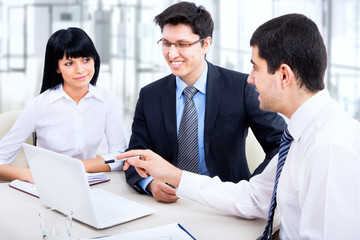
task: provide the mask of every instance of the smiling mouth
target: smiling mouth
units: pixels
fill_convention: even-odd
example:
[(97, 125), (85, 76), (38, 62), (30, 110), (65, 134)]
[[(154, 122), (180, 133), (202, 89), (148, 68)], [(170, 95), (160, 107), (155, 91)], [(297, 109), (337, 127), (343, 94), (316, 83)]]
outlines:
[(184, 63), (184, 61), (171, 61), (171, 64), (175, 66), (178, 66)]
[(76, 78), (73, 79), (77, 80), (82, 80), (86, 78), (87, 76), (88, 75), (84, 75), (84, 76)]

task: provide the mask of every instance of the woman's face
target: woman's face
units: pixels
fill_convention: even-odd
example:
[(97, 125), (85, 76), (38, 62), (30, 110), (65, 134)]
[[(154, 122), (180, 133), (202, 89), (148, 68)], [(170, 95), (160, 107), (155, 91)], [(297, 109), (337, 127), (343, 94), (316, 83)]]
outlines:
[(88, 89), (88, 85), (92, 79), (94, 75), (95, 71), (95, 63), (92, 57), (71, 58), (68, 58), (64, 55), (63, 59), (58, 60), (58, 67), (57, 72), (61, 74), (64, 80), (64, 84), (63, 86), (64, 90), (67, 89), (77, 90)]

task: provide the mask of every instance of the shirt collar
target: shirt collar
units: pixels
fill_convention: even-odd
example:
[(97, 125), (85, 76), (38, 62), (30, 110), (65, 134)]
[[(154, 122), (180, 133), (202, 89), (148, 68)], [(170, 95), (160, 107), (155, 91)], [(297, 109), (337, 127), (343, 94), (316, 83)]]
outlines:
[(91, 84), (89, 84), (89, 91), (87, 95), (84, 97), (93, 97), (101, 101), (105, 101), (105, 96), (104, 98), (103, 92), (102, 92), (96, 87)]
[(332, 100), (328, 91), (328, 90), (324, 89), (317, 93), (309, 99), (302, 104), (295, 112), (289, 120), (288, 129), (295, 142), (299, 140), (302, 133), (307, 127), (310, 122), (314, 121), (319, 112), (327, 106)]
[[(206, 60), (205, 63), (206, 63), (203, 71), (201, 75), (198, 79), (193, 86), (200, 92), (206, 95), (206, 83), (208, 71), (208, 64)], [(179, 98), (181, 97), (183, 91), (187, 86), (183, 80), (180, 77), (176, 76), (176, 97)]]
[[(49, 102), (50, 103), (54, 102), (61, 98), (66, 98), (71, 100), (71, 99), (66, 93), (63, 89), (63, 85), (61, 84), (60, 84), (55, 87), (56, 88), (51, 89), (50, 93)], [(89, 91), (84, 97), (84, 98), (88, 98), (93, 97), (101, 101), (104, 101), (105, 99), (102, 92), (91, 84), (89, 84)]]

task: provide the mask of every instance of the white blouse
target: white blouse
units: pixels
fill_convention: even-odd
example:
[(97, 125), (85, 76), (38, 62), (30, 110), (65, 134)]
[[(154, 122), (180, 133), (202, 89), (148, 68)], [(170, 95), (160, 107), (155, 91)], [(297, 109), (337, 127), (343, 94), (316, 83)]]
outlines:
[[(82, 160), (96, 157), (96, 153), (105, 135), (109, 153), (104, 156), (104, 159), (109, 159), (114, 157), (125, 150), (127, 146), (125, 138), (122, 129), (122, 107), (119, 101), (108, 91), (102, 88), (89, 84), (89, 92), (82, 98), (78, 104), (67, 95), (60, 84), (57, 89), (50, 89), (44, 92), (27, 103), (24, 109), (10, 130), (0, 141), (0, 164), (10, 164), (13, 160), (27, 138), (34, 132), (36, 132), (37, 142), (37, 146), (47, 149)], [(115, 163), (110, 165), (112, 170), (121, 169), (122, 164)]]

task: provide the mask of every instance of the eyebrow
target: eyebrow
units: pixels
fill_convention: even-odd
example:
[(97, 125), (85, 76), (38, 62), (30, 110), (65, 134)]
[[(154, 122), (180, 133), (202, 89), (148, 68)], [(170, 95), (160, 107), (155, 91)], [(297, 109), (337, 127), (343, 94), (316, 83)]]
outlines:
[[(59, 59), (59, 61), (73, 61), (73, 59), (79, 59), (77, 58), (62, 58), (64, 59)], [(89, 59), (92, 57), (78, 57), (81, 59)]]
[(258, 65), (251, 59), (250, 62), (254, 65)]
[[(191, 40), (184, 39), (180, 39), (178, 40), (174, 42), (191, 42)], [(165, 38), (162, 38), (162, 41), (164, 41), (171, 42)]]

